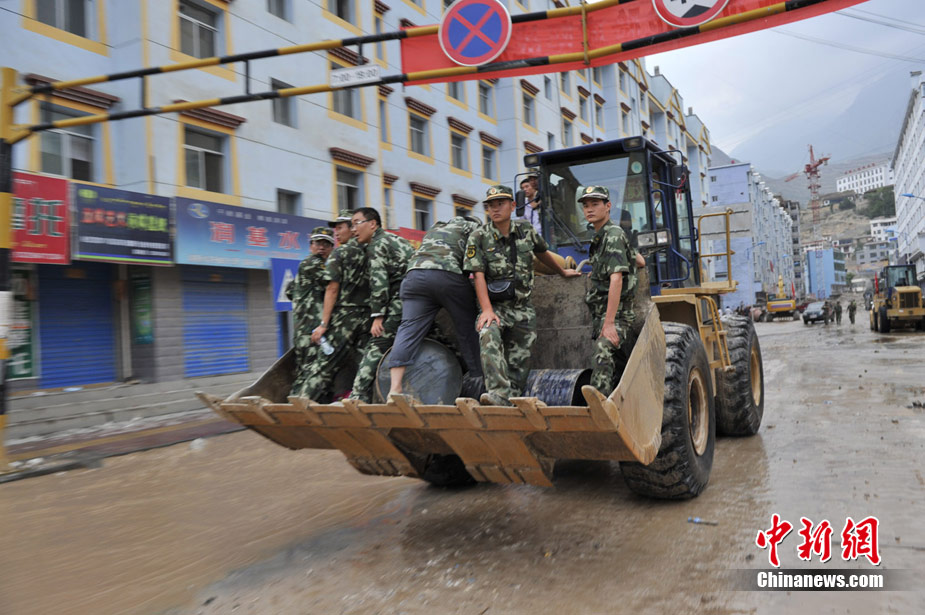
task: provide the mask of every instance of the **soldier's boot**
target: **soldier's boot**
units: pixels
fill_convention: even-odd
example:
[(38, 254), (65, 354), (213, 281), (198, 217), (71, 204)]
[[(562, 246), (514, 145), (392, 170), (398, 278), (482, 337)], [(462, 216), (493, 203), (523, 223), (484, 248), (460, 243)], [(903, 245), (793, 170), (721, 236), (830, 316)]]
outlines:
[(510, 401), (495, 393), (492, 392), (482, 393), (479, 399), (480, 403), (487, 406), (504, 406), (509, 407), (513, 405)]

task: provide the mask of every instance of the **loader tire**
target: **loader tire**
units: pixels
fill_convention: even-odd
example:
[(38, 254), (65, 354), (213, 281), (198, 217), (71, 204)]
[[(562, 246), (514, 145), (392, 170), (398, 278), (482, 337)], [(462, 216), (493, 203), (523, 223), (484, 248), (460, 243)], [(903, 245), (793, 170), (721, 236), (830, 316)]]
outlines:
[(451, 455), (431, 454), (425, 462), (425, 469), (421, 477), (424, 481), (438, 487), (462, 487), (474, 484), (476, 481), (466, 469), (464, 464), (458, 455)]
[(891, 330), (891, 324), (885, 307), (881, 307), (879, 311), (879, 328), (880, 332), (885, 333), (889, 333)]
[(660, 449), (655, 459), (649, 466), (633, 462), (620, 463), (626, 485), (637, 494), (660, 499), (687, 499), (699, 495), (707, 485), (712, 467), (715, 441), (715, 409), (708, 360), (699, 334), (690, 326), (671, 322), (662, 324), (666, 338), (666, 372)]
[(716, 429), (718, 434), (732, 436), (751, 436), (758, 432), (763, 417), (764, 395), (763, 364), (759, 342), (753, 324), (746, 319), (738, 317), (723, 318), (723, 324), (727, 331), (727, 344), (734, 373), (727, 373), (717, 369), (716, 414)]

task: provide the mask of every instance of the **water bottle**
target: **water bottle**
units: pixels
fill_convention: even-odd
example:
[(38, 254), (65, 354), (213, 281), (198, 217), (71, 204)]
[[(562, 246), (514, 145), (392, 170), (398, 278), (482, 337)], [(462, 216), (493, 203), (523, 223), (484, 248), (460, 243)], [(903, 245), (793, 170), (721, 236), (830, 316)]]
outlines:
[(320, 345), (322, 352), (326, 355), (331, 355), (335, 350), (333, 346), (327, 339), (325, 335), (320, 338)]

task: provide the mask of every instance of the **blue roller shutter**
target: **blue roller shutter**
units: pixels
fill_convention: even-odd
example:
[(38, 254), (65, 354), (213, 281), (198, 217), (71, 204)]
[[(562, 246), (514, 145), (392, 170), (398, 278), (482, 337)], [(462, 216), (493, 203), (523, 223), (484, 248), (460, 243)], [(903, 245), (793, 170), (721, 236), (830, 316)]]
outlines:
[(244, 372), (249, 371), (246, 278), (241, 271), (224, 270), (220, 273), (189, 267), (184, 270), (183, 291), (183, 302), (184, 376), (193, 377)]
[(116, 381), (116, 359), (112, 286), (114, 269), (112, 265), (95, 263), (75, 263), (69, 266), (44, 265), (39, 267), (39, 284), (40, 386), (47, 388), (72, 386)]

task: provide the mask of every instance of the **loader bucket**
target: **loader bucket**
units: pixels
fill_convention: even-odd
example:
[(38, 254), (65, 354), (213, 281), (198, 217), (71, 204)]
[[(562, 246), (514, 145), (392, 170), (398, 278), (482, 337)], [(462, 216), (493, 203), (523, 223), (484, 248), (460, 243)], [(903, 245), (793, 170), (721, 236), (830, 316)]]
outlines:
[(555, 459), (587, 459), (629, 461), (651, 464), (660, 446), (666, 347), (658, 311), (650, 302), (638, 339), (616, 388), (606, 396), (587, 384), (580, 390), (588, 405), (548, 405), (536, 397), (512, 398), (513, 407), (482, 406), (475, 399), (457, 398), (454, 404), (423, 405), (406, 396), (393, 398), (389, 403), (365, 404), (350, 400), (322, 405), (308, 399), (288, 396), (294, 373), (294, 362), (291, 352), (283, 356), (255, 383), (224, 400), (200, 393), (199, 398), (219, 415), (246, 426), (278, 444), (291, 449), (314, 448), (338, 448), (355, 468), (366, 474), (423, 477), (429, 455), (457, 455), (475, 480), (550, 486)]

